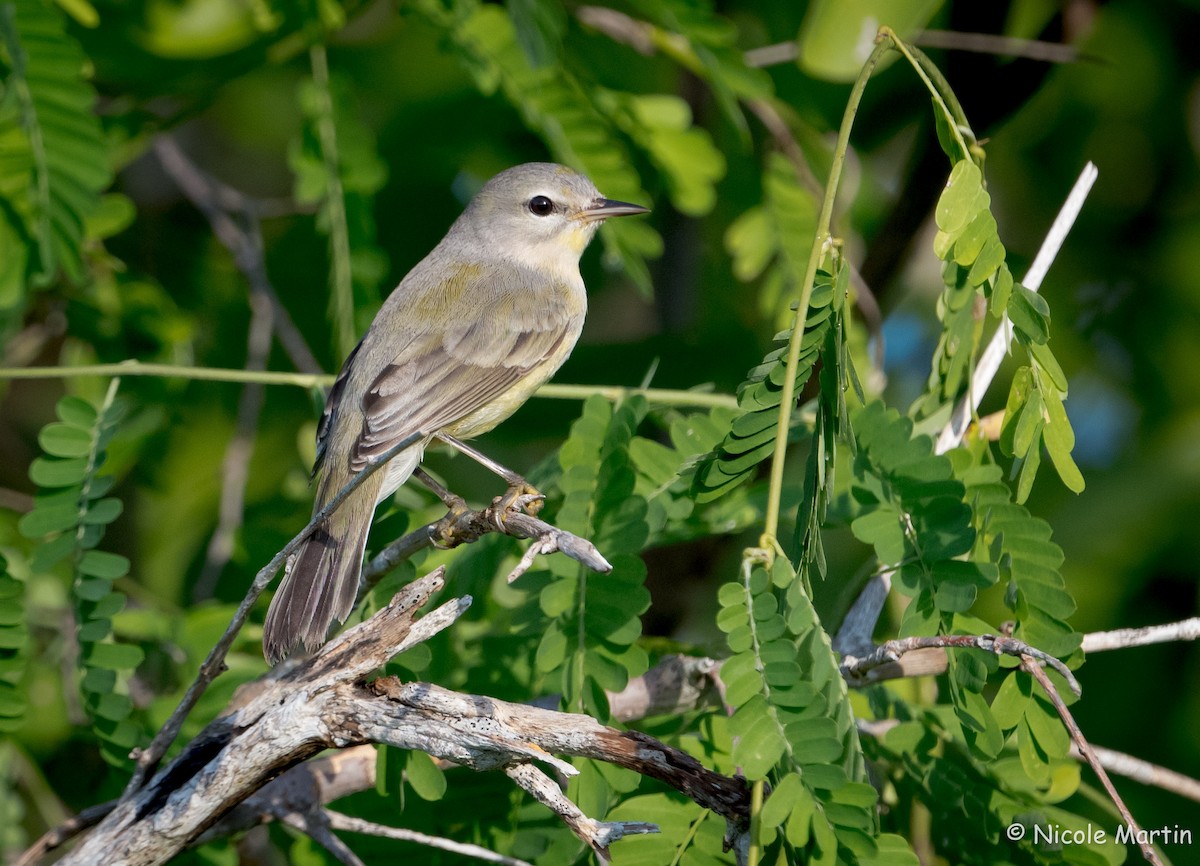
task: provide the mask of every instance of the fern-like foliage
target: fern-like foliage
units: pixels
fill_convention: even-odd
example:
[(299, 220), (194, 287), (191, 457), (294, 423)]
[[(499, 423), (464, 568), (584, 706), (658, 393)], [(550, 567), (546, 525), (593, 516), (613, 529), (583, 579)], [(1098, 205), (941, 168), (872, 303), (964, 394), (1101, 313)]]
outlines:
[(666, 863), (681, 866), (723, 866), (734, 863), (732, 853), (722, 853), (723, 820), (689, 801), (681, 801), (663, 794), (652, 794), (630, 797), (610, 812), (609, 819), (614, 821), (649, 822), (658, 826), (660, 833), (630, 837), (612, 848), (612, 866), (661, 866)]
[(787, 559), (777, 557), (770, 569), (745, 562), (740, 580), (726, 584), (719, 593), (718, 625), (726, 634), (732, 655), (720, 670), (728, 702), (735, 710), (729, 725), (734, 738), (733, 757), (749, 780), (769, 779), (773, 790), (761, 813), (760, 842), (765, 845), (784, 844), (807, 853), (809, 863), (916, 864), (916, 860), (901, 839), (879, 833), (876, 790), (869, 782), (849, 696), (828, 638), (802, 584)]
[[(83, 77), (85, 58), (76, 41), (66, 34), (60, 12), (41, 0), (18, 0), (0, 5), (0, 67), (4, 73), (4, 91), (0, 98), (0, 119), (18, 120), (20, 136), (13, 127), (0, 126), (0, 197), (0, 234), (33, 239), (34, 257), (26, 263), (36, 282), (47, 283), (61, 270), (74, 280), (83, 278), (84, 221), (99, 208), (99, 192), (112, 181), (109, 157), (99, 122), (92, 112), (96, 94)], [(10, 286), (16, 262), (4, 264), (4, 283)]]
[(295, 177), (294, 196), (299, 203), (317, 206), (317, 227), (329, 240), (330, 264), (330, 314), (339, 358), (347, 356), (359, 335), (369, 324), (369, 320), (355, 321), (355, 309), (370, 317), (379, 306), (379, 286), (387, 271), (387, 256), (376, 244), (375, 220), (372, 211), (374, 197), (387, 180), (387, 167), (379, 156), (372, 131), (355, 115), (356, 99), (347, 81), (327, 71), (324, 53), (314, 55), (315, 74), (301, 83), (297, 96), (304, 122), (297, 138), (290, 144), (288, 160)]
[(980, 167), (967, 158), (956, 162), (934, 213), (939, 230), (934, 241), (935, 252), (943, 261), (944, 289), (937, 306), (944, 327), (935, 355), (929, 390), (915, 408), (920, 415), (939, 418), (943, 409), (965, 391), (981, 340), (984, 322), (975, 305), (985, 303), (995, 320), (1007, 313), (1019, 344), (1025, 348), (1030, 364), (1017, 372), (1009, 392), (1001, 441), (1002, 451), (1015, 459), (1014, 474), (1018, 476), (1017, 502), (1027, 499), (1039, 467), (1043, 444), (1062, 482), (1074, 492), (1081, 492), (1085, 482), (1071, 455), (1075, 438), (1063, 404), (1067, 394), (1066, 376), (1049, 347), (1049, 305), (1040, 295), (1015, 282), (1006, 260), (1006, 251), (1000, 239)]
[[(983, 761), (956, 745), (959, 739), (958, 726), (939, 712), (914, 708), (881, 690), (876, 694), (878, 715), (896, 719), (898, 723), (882, 735), (866, 740), (866, 753), (883, 768), (904, 803), (919, 801), (927, 806), (932, 818), (931, 834), (943, 850), (955, 850), (955, 861), (971, 866), (993, 866), (1010, 863), (1059, 864), (1091, 864), (1113, 866), (1126, 862), (1126, 847), (1114, 841), (1111, 831), (1102, 843), (1088, 829), (1096, 823), (1057, 805), (1079, 787), (1079, 764), (1069, 761), (1058, 764), (1031, 787), (1026, 752)], [(1081, 832), (1078, 844), (1060, 846), (1034, 842), (1034, 826)], [(1017, 824), (1025, 830), (1024, 834), (1009, 834), (1006, 830)], [(997, 695), (994, 706), (1000, 716), (1002, 695)], [(910, 816), (897, 813), (896, 820), (902, 824)]]
[[(1017, 618), (1017, 634), (1037, 647), (1066, 656), (1078, 648), (1079, 638), (1063, 620), (1075, 608), (1056, 570), (1062, 561), (1061, 551), (1049, 538), (1049, 526), (1012, 501), (1009, 489), (1000, 482), (1000, 470), (992, 464), (975, 464), (966, 451), (936, 456), (928, 436), (914, 435), (912, 421), (874, 402), (859, 412), (853, 423), (859, 444), (852, 493), (861, 510), (850, 526), (856, 537), (873, 546), (879, 561), (892, 570), (894, 588), (913, 599), (904, 612), (901, 635), (966, 634), (997, 633), (997, 627), (969, 615), (979, 593), (1007, 576), (1009, 585), (1006, 599)], [(992, 759), (1001, 754), (1007, 733), (982, 695), (986, 681), (999, 667), (994, 655), (977, 651), (956, 651), (950, 655), (950, 694), (967, 742), (978, 755)], [(1051, 706), (1035, 702), (1022, 705), (1025, 711), (1036, 713), (1036, 722), (1018, 713), (1009, 729), (1021, 726), (1023, 744), (1042, 744), (1039, 778), (1066, 756), (1067, 739)]]
[(10, 573), (6, 559), (0, 555), (0, 732), (8, 733), (18, 729), (23, 722), (28, 705), (22, 685), (28, 662), (28, 648), (29, 636), (25, 613), (25, 584)]
[(772, 80), (765, 70), (749, 67), (737, 42), (737, 29), (730, 20), (715, 13), (713, 4), (704, 0), (697, 2), (690, 0), (664, 0), (653, 2), (635, 0), (632, 7), (657, 27), (651, 34), (656, 48), (671, 57), (711, 86), (717, 103), (723, 114), (748, 141), (748, 126), (738, 100), (770, 98), (774, 90)]
[[(633, 167), (628, 147), (607, 118), (597, 108), (585, 86), (563, 64), (532, 65), (521, 46), (511, 18), (503, 8), (467, 0), (458, 0), (450, 10), (434, 0), (425, 0), (416, 6), (434, 25), (443, 29), (462, 55), (482, 91), (490, 93), (498, 90), (518, 109), (525, 123), (545, 141), (556, 159), (582, 169), (608, 197), (637, 202), (649, 200)], [(648, 292), (650, 284), (646, 260), (661, 254), (662, 238), (645, 220), (616, 220), (602, 230), (608, 257), (621, 263), (634, 281)]]
[[(743, 413), (733, 421), (725, 438), (699, 465), (693, 483), (697, 502), (709, 502), (749, 479), (773, 450), (782, 389), (786, 374), (788, 344), (791, 330), (776, 334), (774, 349), (764, 357), (763, 362), (751, 370), (738, 390), (738, 404)], [(834, 305), (840, 306), (845, 296), (845, 279), (838, 286), (829, 272), (818, 272), (808, 311), (795, 378), (795, 394), (799, 395), (811, 376), (833, 320)]]
[(130, 719), (132, 704), (124, 689), (124, 680), (144, 659), (141, 648), (112, 640), (112, 618), (124, 608), (125, 596), (113, 589), (113, 582), (127, 573), (131, 564), (126, 557), (97, 549), (107, 528), (122, 512), (122, 501), (106, 495), (114, 482), (112, 476), (101, 475), (106, 450), (124, 413), (123, 404), (115, 401), (116, 381), (99, 409), (79, 397), (66, 396), (57, 403), (58, 421), (43, 427), (38, 440), (45, 454), (30, 465), (30, 477), (39, 487), (34, 509), (22, 518), (18, 527), (25, 537), (41, 540), (31, 563), (35, 571), (48, 572), (65, 564), (71, 572), (79, 649), (79, 682), (84, 708), (99, 739), (103, 756), (116, 766), (127, 765), (129, 752), (141, 737), (141, 729)]
[(650, 597), (644, 586), (646, 566), (638, 556), (649, 535), (647, 500), (635, 492), (636, 476), (629, 456), (630, 444), (647, 410), (645, 399), (635, 396), (614, 407), (600, 396), (589, 399), (559, 453), (561, 472), (558, 483), (562, 498), (555, 517), (556, 526), (592, 540), (614, 566), (611, 574), (595, 575), (570, 559), (553, 556), (548, 562), (552, 578), (540, 591), (539, 604), (546, 621), (537, 652), (537, 668), (556, 679), (567, 705), (605, 720), (610, 715), (603, 690), (618, 691), (648, 668), (648, 655), (636, 642), (641, 633), (640, 615), (649, 607)]

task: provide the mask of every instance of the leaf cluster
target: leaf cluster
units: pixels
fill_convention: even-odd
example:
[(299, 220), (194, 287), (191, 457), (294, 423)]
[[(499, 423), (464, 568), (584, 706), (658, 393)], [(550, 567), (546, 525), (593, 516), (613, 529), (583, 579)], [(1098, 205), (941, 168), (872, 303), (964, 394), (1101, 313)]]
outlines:
[(115, 477), (102, 473), (108, 447), (126, 411), (123, 404), (115, 400), (115, 381), (104, 404), (98, 408), (78, 397), (66, 396), (55, 406), (59, 420), (45, 426), (38, 437), (45, 454), (30, 465), (30, 479), (40, 487), (34, 508), (20, 519), (20, 533), (39, 542), (29, 565), (40, 573), (64, 567), (70, 575), (76, 618), (75, 640), (79, 643), (78, 683), (83, 705), (105, 758), (119, 767), (128, 764), (129, 752), (141, 739), (141, 728), (131, 718), (133, 703), (118, 684), (144, 660), (141, 648), (113, 640), (112, 619), (125, 607), (126, 595), (113, 589), (113, 582), (127, 575), (131, 564), (125, 556), (98, 549), (107, 527), (119, 517), (124, 507), (120, 499), (108, 495)]

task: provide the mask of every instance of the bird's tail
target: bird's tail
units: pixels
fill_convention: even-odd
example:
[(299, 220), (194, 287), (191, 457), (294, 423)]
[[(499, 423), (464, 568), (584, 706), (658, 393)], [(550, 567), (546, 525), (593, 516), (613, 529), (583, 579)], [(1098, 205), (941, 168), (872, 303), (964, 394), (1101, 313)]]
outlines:
[(330, 625), (335, 620), (343, 622), (352, 610), (359, 588), (362, 561), (374, 506), (372, 493), (359, 489), (315, 529), (288, 560), (283, 580), (271, 603), (264, 625), (263, 645), (265, 657), (274, 665), (299, 645), (310, 652), (325, 642)]

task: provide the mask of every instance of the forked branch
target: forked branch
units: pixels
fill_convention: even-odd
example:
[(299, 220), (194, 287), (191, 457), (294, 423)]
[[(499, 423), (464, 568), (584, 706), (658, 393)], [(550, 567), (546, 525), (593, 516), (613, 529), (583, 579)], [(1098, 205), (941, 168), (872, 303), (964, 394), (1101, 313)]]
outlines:
[[(744, 781), (710, 771), (693, 758), (639, 732), (618, 731), (585, 716), (456, 693), (428, 683), (404, 683), (391, 676), (370, 681), (368, 677), (394, 656), (450, 626), (469, 606), (470, 598), (452, 599), (418, 620), (416, 611), (444, 586), (442, 568), (402, 589), (389, 605), (367, 621), (344, 632), (306, 661), (280, 666), (241, 692), (225, 714), (199, 734), (184, 752), (110, 812), (61, 863), (152, 864), (165, 862), (225, 821), (284, 769), (300, 764), (321, 751), (377, 743), (424, 751), (434, 757), (479, 770), (502, 769), (524, 788), (553, 803), (552, 808), (598, 853), (621, 835), (651, 831), (648, 826), (597, 823), (555, 797), (540, 782), (539, 763), (568, 776), (578, 771), (560, 756), (585, 757), (618, 765), (664, 782), (727, 819), (734, 837), (745, 831), (750, 798)], [(333, 824), (325, 816), (312, 818), (327, 831)]]

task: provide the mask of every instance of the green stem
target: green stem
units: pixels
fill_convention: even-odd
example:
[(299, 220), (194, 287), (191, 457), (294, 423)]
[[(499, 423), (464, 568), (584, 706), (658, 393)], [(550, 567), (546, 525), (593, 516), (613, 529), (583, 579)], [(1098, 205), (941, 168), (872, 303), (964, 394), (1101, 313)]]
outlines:
[(960, 148), (964, 159), (971, 159), (971, 152), (961, 132), (965, 119), (955, 97), (951, 96), (958, 111), (957, 116), (943, 96), (943, 86), (946, 92), (951, 93), (948, 84), (938, 71), (937, 85), (930, 77), (929, 71), (935, 68), (919, 50), (903, 41), (889, 28), (884, 27), (880, 31), (909, 62), (932, 96), (935, 102), (944, 114)]
[[(331, 375), (185, 366), (143, 362), (131, 359), (120, 363), (72, 366), (0, 368), (0, 380), (73, 378), (86, 376), (109, 377), (132, 376), (179, 378), (193, 380), (294, 386), (309, 389), (330, 386), (335, 378)], [(673, 389), (639, 388), (597, 385), (545, 384), (536, 392), (536, 396), (549, 399), (584, 400), (598, 394), (616, 403), (634, 394), (642, 395), (652, 403), (664, 406), (737, 409), (736, 397), (727, 394)]]
[(795, 376), (817, 269), (831, 237), (830, 230), (832, 215), (841, 173), (848, 149), (850, 132), (867, 82), (883, 55), (896, 45), (896, 40), (885, 27), (877, 38), (876, 46), (868, 58), (852, 88), (837, 139), (816, 232), (810, 253), (788, 348), (786, 369), (780, 399), (780, 411), (776, 429), (764, 529), (760, 547), (770, 550), (778, 549), (777, 537), (786, 452), (794, 400)]
[(313, 81), (319, 97), (319, 109), (316, 124), (327, 180), (326, 203), (329, 220), (329, 235), (331, 259), (331, 293), (329, 311), (334, 326), (335, 348), (339, 357), (348, 357), (355, 344), (354, 305), (349, 234), (343, 189), (340, 175), (337, 133), (326, 52), (323, 43), (310, 47), (310, 63)]
[(750, 818), (750, 836), (751, 842), (747, 856), (747, 866), (757, 866), (762, 853), (760, 843), (761, 815), (764, 799), (765, 781), (760, 779), (754, 782), (751, 791)]
[(132, 359), (121, 362), (104, 364), (47, 367), (0, 368), (0, 380), (73, 378), (82, 377), (119, 377), (132, 376), (178, 378), (193, 380), (274, 385), (291, 385), (305, 388), (326, 387), (332, 384), (334, 377), (330, 375), (199, 367), (145, 362)]

